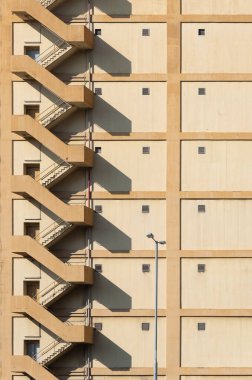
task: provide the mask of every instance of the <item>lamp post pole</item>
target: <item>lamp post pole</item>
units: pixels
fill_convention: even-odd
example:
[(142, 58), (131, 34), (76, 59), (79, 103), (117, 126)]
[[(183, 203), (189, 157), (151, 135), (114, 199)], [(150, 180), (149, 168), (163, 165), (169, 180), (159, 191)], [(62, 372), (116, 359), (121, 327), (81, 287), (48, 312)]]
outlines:
[(159, 242), (155, 241), (155, 299), (154, 318), (154, 380), (157, 380), (157, 371), (158, 367), (157, 354), (157, 333), (158, 321), (157, 317), (158, 311), (158, 243)]
[(157, 332), (158, 326), (158, 249), (159, 244), (163, 244), (162, 245), (166, 243), (165, 241), (157, 241), (152, 233), (150, 233), (146, 235), (146, 236), (154, 241), (155, 245), (155, 279), (154, 310), (154, 369), (153, 367), (154, 372), (153, 376), (153, 380), (157, 380), (158, 365), (158, 361), (157, 357), (158, 349), (157, 345), (158, 331)]

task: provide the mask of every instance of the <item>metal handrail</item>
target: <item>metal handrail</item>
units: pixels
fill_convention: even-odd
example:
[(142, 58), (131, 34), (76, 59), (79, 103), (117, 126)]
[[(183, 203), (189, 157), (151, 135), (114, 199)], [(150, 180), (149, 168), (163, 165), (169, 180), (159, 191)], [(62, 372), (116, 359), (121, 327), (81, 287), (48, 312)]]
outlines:
[(49, 175), (54, 172), (59, 168), (64, 165), (68, 167), (68, 168), (71, 167), (71, 164), (61, 159), (59, 159), (56, 161), (48, 167), (42, 171), (42, 172), (35, 176), (35, 179), (37, 182), (44, 179)]
[[(68, 224), (70, 225), (71, 224), (65, 221), (60, 218), (58, 218), (58, 219), (44, 229), (42, 231), (35, 235), (35, 240), (37, 240), (38, 241), (41, 237), (41, 235), (43, 235), (42, 238), (43, 237), (47, 236), (47, 235), (58, 227), (62, 225), (63, 223)], [(50, 229), (49, 231), (45, 233), (48, 229)]]
[(36, 354), (31, 357), (36, 361), (44, 355), (49, 351), (54, 348), (54, 350), (56, 346), (61, 343), (67, 343), (62, 339), (57, 337), (54, 341), (50, 343), (42, 349)]
[(40, 54), (35, 60), (38, 64), (42, 64), (45, 60), (62, 48), (63, 45), (65, 45), (64, 48), (65, 49), (72, 46), (69, 43), (62, 39), (59, 39), (49, 47)]
[(66, 108), (71, 107), (71, 105), (63, 100), (61, 99), (60, 99), (51, 105), (46, 109), (38, 115), (36, 116), (36, 120), (41, 122), (49, 116), (58, 109), (61, 108)]
[(51, 283), (39, 292), (33, 298), (33, 299), (38, 301), (39, 299), (50, 292), (50, 291), (63, 283), (69, 286), (71, 285), (70, 283), (66, 281), (59, 277)]
[[(38, 0), (42, 6), (46, 5), (46, 4), (49, 0)], [(50, 1), (48, 5), (50, 5), (56, 0), (50, 0)]]

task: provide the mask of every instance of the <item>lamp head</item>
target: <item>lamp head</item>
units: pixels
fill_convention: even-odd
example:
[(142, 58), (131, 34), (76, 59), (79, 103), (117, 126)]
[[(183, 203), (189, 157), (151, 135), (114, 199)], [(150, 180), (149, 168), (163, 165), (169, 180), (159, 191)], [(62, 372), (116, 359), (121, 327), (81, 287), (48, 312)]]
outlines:
[(158, 243), (162, 245), (166, 244), (166, 241), (159, 241)]
[(154, 237), (153, 233), (149, 233), (145, 236), (147, 236), (147, 238), (149, 238), (153, 239)]

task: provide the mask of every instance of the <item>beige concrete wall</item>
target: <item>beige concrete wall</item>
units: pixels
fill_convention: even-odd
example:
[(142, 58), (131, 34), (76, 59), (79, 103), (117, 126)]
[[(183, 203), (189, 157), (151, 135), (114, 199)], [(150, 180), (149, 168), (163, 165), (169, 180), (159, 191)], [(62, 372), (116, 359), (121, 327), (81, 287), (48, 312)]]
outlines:
[(44, 327), (39, 325), (36, 321), (29, 318), (24, 317), (20, 316), (21, 317), (13, 317), (13, 337), (15, 337), (13, 340), (13, 355), (24, 355), (24, 340), (40, 340), (40, 349), (44, 348), (55, 340), (56, 336), (52, 334)]
[(61, 38), (54, 34), (37, 22), (33, 21), (34, 22), (22, 23), (13, 23), (13, 55), (24, 55), (24, 46), (38, 46), (40, 49), (40, 54), (44, 52), (49, 48), (56, 42)]
[(44, 111), (48, 108), (53, 104), (58, 101), (58, 98), (54, 95), (48, 90), (42, 87), (38, 82), (34, 81), (29, 81), (25, 82), (13, 82), (13, 115), (24, 115), (24, 105), (40, 105), (40, 113)]
[[(249, 367), (251, 364), (251, 357), (250, 353), (252, 348), (252, 318), (245, 317), (241, 318), (231, 317), (227, 318), (223, 317), (189, 317), (187, 318), (182, 318), (182, 345), (181, 358), (182, 366), (189, 367)], [(206, 324), (206, 331), (198, 331), (197, 324), (202, 322)]]
[[(93, 323), (103, 323), (102, 331), (96, 331), (95, 336), (95, 342), (93, 348), (93, 366), (96, 367), (123, 368), (136, 367), (149, 367), (153, 357), (153, 349), (154, 329), (153, 318), (147, 317), (140, 317), (132, 318), (128, 317), (112, 318), (98, 317), (93, 319)], [(159, 346), (159, 366), (164, 368), (165, 364), (166, 346), (163, 336), (165, 336), (165, 318), (159, 318), (158, 328)], [(141, 326), (142, 322), (150, 323), (150, 331), (142, 331)]]
[[(125, 258), (119, 259), (114, 258), (110, 259), (100, 259), (98, 258), (93, 260), (93, 264), (102, 264), (102, 273), (95, 273), (95, 280), (92, 289), (93, 308), (103, 309), (105, 308), (112, 309), (153, 309), (154, 289), (154, 260), (145, 258), (141, 259), (134, 259), (134, 260)], [(166, 270), (164, 259), (159, 259), (159, 308), (166, 308), (165, 294)], [(144, 273), (142, 271), (142, 264), (150, 264), (150, 272)], [(141, 286), (137, 286), (136, 284), (141, 284)]]
[[(184, 23), (182, 26), (182, 71), (185, 73), (205, 73), (209, 72), (216, 73), (245, 73), (251, 71), (252, 59), (252, 44), (251, 40), (252, 32), (252, 23)], [(199, 36), (198, 34), (198, 29), (205, 29), (205, 36)]]
[[(95, 82), (94, 88), (102, 88), (102, 96), (97, 96), (95, 100), (95, 106), (92, 112), (92, 119), (95, 132), (120, 132), (124, 133), (137, 132), (164, 132), (166, 129), (166, 120), (167, 116), (166, 112), (167, 92), (165, 82), (119, 82), (115, 83), (107, 82)], [(150, 95), (142, 96), (142, 88), (150, 88)]]
[(13, 144), (13, 174), (16, 175), (21, 175), (25, 174), (24, 171), (24, 165), (32, 163), (41, 164), (41, 157), (40, 144), (34, 140), (31, 140), (27, 141), (14, 141)]
[[(200, 190), (214, 190), (218, 191), (225, 190), (239, 190), (244, 191), (252, 189), (252, 141), (182, 141), (181, 159), (182, 163), (181, 168), (181, 186), (182, 190), (187, 190), (191, 191)], [(205, 154), (198, 154), (198, 147), (205, 147)]]
[[(251, 231), (252, 215), (252, 200), (202, 200), (182, 200), (181, 209), (181, 248), (183, 249), (251, 249), (252, 241)], [(198, 205), (205, 205), (207, 212), (198, 212)]]
[[(252, 259), (248, 258), (191, 258), (187, 259), (182, 259), (181, 268), (181, 284), (182, 290), (181, 295), (182, 308), (226, 309), (230, 308), (237, 309), (250, 309), (252, 306), (252, 296), (250, 291), (252, 284)], [(205, 264), (205, 272), (201, 273), (198, 272), (198, 264)]]
[(39, 287), (39, 291), (43, 291), (47, 286), (51, 284), (56, 280), (58, 281), (57, 276), (46, 268), (42, 266), (37, 262), (28, 258), (24, 258), (20, 257), (21, 258), (13, 258), (13, 274), (14, 272), (13, 281), (13, 295), (21, 296), (24, 295), (24, 281), (39, 281), (40, 285)]
[[(161, 200), (96, 200), (92, 203), (95, 205), (102, 205), (103, 209), (102, 214), (95, 214), (94, 222), (94, 226), (92, 230), (93, 244), (93, 249), (102, 250), (128, 251), (133, 250), (154, 249), (152, 240), (145, 237), (150, 230), (159, 239), (165, 239), (166, 232), (166, 216), (165, 201)], [(142, 205), (150, 205), (150, 213), (142, 213)], [(165, 245), (159, 248), (161, 249), (165, 249)]]
[[(252, 86), (251, 82), (182, 82), (182, 125), (181, 127), (183, 131), (189, 131), (230, 132), (248, 132), (252, 130), (252, 123), (251, 104), (250, 100), (252, 95)], [(198, 88), (205, 88), (206, 95), (198, 95)]]
[(38, 339), (38, 341), (41, 337), (41, 330), (38, 323), (27, 318), (23, 317), (14, 317), (13, 320), (13, 337), (15, 337), (13, 340), (13, 354), (16, 355), (23, 355), (24, 353), (24, 339), (27, 338), (34, 339)]
[[(100, 23), (94, 23), (94, 29), (102, 29), (102, 35), (95, 38), (95, 48), (92, 53), (95, 74), (96, 73), (166, 73), (166, 37), (167, 35), (165, 23)], [(142, 37), (142, 28), (150, 29), (150, 36), (146, 37)]]
[(94, 0), (94, 14), (123, 15), (141, 15), (148, 14), (152, 15), (159, 14), (166, 14), (166, 0), (120, 0), (114, 3), (108, 0)]
[(203, 1), (199, 0), (182, 0), (182, 12), (185, 14), (215, 14), (219, 15), (220, 14), (241, 14), (243, 15), (252, 13), (252, 5), (250, 0), (207, 0)]
[[(94, 145), (102, 148), (101, 154), (97, 154), (95, 158), (95, 164), (92, 172), (92, 176), (94, 183), (94, 191), (108, 191), (112, 192), (121, 191), (164, 191), (166, 187), (166, 143), (158, 141), (131, 141), (103, 142), (97, 141)], [(145, 146), (150, 147), (150, 154), (143, 154), (142, 150)], [(113, 149), (110, 148), (113, 143)]]
[(17, 200), (18, 199), (14, 200), (13, 201), (13, 216), (14, 214), (13, 223), (13, 235), (24, 235), (24, 222), (40, 222), (41, 216), (41, 211), (39, 205), (36, 201), (28, 200), (21, 200), (23, 199)]

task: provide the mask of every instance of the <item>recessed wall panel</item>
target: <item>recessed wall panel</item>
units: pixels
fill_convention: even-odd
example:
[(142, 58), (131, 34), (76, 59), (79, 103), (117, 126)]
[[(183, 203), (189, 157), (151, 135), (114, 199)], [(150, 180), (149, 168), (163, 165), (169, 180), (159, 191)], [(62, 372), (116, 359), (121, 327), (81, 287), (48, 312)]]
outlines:
[(248, 199), (231, 200), (225, 199), (209, 200), (201, 199), (195, 200), (182, 200), (181, 205), (181, 249), (203, 250), (216, 249), (224, 250), (251, 249), (252, 243), (251, 227), (252, 223), (252, 200)]
[(182, 71), (185, 73), (247, 73), (251, 72), (252, 60), (252, 23), (182, 23)]
[[(249, 367), (251, 363), (252, 337), (252, 318), (245, 317), (241, 318), (237, 317), (187, 317), (182, 319), (181, 332), (182, 341), (181, 352), (181, 363), (182, 367)], [(198, 330), (198, 323), (205, 323), (205, 330)]]

